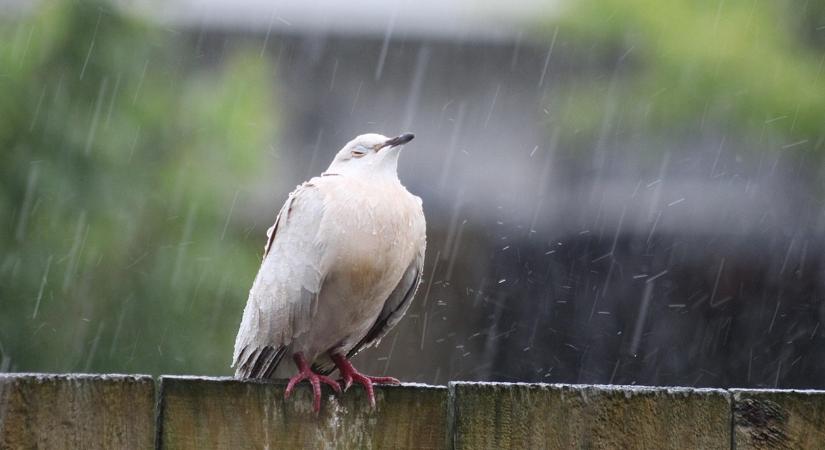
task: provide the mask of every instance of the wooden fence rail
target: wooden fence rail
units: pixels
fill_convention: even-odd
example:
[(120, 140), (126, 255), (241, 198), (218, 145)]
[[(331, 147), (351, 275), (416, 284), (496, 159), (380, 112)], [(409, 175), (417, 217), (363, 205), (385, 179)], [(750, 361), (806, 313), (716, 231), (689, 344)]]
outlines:
[(320, 415), (312, 413), (310, 387), (302, 385), (290, 399), (283, 400), (283, 382), (238, 381), (233, 379), (166, 376), (156, 379), (139, 375), (80, 375), (0, 374), (0, 449), (46, 448), (126, 449), (355, 448), (382, 448), (481, 449), (485, 448), (702, 449), (825, 449), (825, 391), (663, 388), (650, 387), (452, 382), (448, 387), (413, 384), (377, 388), (377, 408), (372, 411), (358, 386), (339, 397), (327, 390)]

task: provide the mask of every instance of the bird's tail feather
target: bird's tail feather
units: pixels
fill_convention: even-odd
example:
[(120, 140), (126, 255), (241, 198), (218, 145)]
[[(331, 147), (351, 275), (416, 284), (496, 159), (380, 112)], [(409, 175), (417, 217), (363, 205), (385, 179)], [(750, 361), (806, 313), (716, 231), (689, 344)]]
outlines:
[(329, 375), (336, 368), (332, 360), (329, 356), (323, 355), (325, 356), (320, 357), (313, 363), (312, 367), (313, 371), (319, 374), (324, 375)]
[(236, 378), (242, 378), (265, 379), (271, 378), (276, 369), (283, 357), (286, 351), (286, 346), (280, 346), (276, 348), (271, 346), (265, 346), (254, 349), (246, 356), (248, 348), (244, 349), (239, 356), (237, 363)]

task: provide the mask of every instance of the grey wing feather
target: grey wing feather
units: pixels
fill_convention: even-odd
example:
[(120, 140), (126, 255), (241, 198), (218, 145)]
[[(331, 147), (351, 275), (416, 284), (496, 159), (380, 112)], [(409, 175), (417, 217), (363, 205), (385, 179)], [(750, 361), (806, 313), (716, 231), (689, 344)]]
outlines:
[(366, 334), (348, 353), (348, 358), (352, 357), (364, 348), (377, 345), (380, 341), (400, 320), (405, 314), (411, 303), (422, 277), (424, 260), (424, 248), (422, 247), (407, 269), (396, 287), (385, 302), (384, 306), (375, 323)]
[(323, 280), (321, 267), (324, 251), (324, 245), (318, 233), (324, 212), (324, 196), (310, 181), (300, 186), (291, 194), (279, 213), (273, 226), (269, 231), (263, 261), (249, 294), (235, 346), (233, 365), (236, 369), (236, 377), (249, 378), (269, 378), (283, 357), (287, 347), (295, 337), (307, 331), (316, 309), (317, 299)]

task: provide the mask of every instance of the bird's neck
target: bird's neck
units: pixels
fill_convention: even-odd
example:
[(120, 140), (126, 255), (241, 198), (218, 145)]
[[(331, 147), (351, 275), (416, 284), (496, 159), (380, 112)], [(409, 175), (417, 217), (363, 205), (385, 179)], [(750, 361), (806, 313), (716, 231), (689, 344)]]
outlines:
[(398, 154), (388, 155), (384, 157), (368, 164), (360, 164), (356, 165), (350, 164), (337, 164), (334, 161), (324, 173), (326, 175), (340, 175), (357, 177), (366, 181), (371, 180), (389, 182), (399, 182), (397, 171)]
[(365, 167), (353, 168), (349, 167), (338, 170), (335, 167), (331, 167), (322, 174), (326, 176), (333, 175), (337, 175), (351, 177), (367, 182), (375, 181), (376, 182), (391, 182), (400, 183), (396, 170), (383, 170)]

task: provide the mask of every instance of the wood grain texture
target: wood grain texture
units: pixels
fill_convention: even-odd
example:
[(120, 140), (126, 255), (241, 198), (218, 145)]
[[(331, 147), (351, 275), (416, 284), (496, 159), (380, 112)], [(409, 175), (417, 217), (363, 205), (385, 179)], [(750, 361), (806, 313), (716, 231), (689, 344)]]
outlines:
[(0, 374), (0, 449), (148, 449), (154, 446), (155, 433), (154, 418), (154, 383), (151, 377), (143, 376), (108, 375), (104, 376), (85, 375), (5, 374)]
[(160, 423), (160, 446), (166, 449), (218, 449), (263, 448), (276, 449), (321, 448), (351, 449), (386, 448), (402, 449), (406, 448), (441, 449), (447, 445), (447, 388), (416, 385), (376, 387), (376, 410), (371, 409), (360, 386), (354, 386), (340, 396), (335, 396), (326, 386), (321, 412), (316, 416), (312, 409), (311, 389), (307, 383), (301, 383), (289, 399), (283, 399), (285, 386), (282, 382), (242, 381), (226, 378), (162, 377), (161, 383)]
[(451, 383), (453, 408), (452, 443), (456, 449), (500, 448), (507, 449), (541, 448), (546, 449), (683, 449), (687, 448), (728, 449), (731, 443), (730, 401), (728, 393), (722, 390), (696, 390), (684, 388), (648, 388), (628, 386), (589, 386), (471, 383)]
[(291, 399), (283, 400), (283, 382), (243, 381), (227, 378), (162, 377), (160, 387), (160, 401), (157, 433), (153, 379), (148, 376), (0, 374), (0, 449), (38, 448), (133, 449), (167, 448), (171, 449), (306, 448), (440, 448), (647, 449), (715, 448), (758, 449), (825, 449), (825, 391), (759, 390), (727, 390), (614, 386), (475, 383), (453, 383), (447, 388), (412, 384), (377, 388), (377, 409), (370, 409), (362, 389), (357, 385), (339, 397), (326, 389), (321, 415), (312, 413), (310, 386), (301, 383)]
[(765, 390), (732, 389), (734, 405), (733, 411), (734, 427), (734, 449), (825, 449), (825, 391)]

